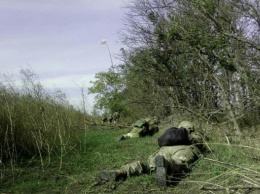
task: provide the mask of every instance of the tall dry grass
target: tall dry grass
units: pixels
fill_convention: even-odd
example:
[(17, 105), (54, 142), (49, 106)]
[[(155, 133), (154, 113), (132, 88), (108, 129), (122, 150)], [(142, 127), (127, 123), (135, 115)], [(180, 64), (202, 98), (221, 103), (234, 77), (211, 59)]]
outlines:
[[(78, 144), (78, 134), (81, 133), (86, 115), (84, 112), (77, 110), (70, 105), (64, 93), (59, 90), (49, 92), (43, 88), (37, 76), (31, 70), (25, 69), (27, 70), (21, 70), (21, 84), (19, 86), (12, 81), (10, 76), (2, 76), (0, 82), (0, 158), (4, 164), (7, 161), (12, 164), (17, 162), (21, 158), (26, 157), (39, 156), (42, 164), (42, 169), (51, 162), (51, 155), (58, 155), (60, 158), (60, 169), (62, 166), (62, 157), (74, 150)], [(46, 155), (48, 159), (46, 164), (45, 160)]]

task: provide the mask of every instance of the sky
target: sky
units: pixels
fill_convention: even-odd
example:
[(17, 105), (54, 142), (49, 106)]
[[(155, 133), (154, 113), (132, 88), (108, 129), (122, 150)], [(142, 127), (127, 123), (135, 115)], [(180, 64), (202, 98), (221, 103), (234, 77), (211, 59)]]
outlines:
[[(112, 55), (117, 54), (122, 46), (120, 44), (118, 32), (123, 26), (123, 17), (124, 11), (122, 7), (127, 0), (25, 0), (0, 0), (0, 74), (12, 75), (12, 78), (20, 80), (20, 70), (29, 68), (38, 76), (40, 81), (44, 88), (50, 90), (55, 89), (59, 89), (66, 93), (71, 104), (77, 107), (81, 106), (82, 100), (80, 87), (86, 89), (91, 86), (90, 81), (94, 81), (95, 74), (99, 72), (106, 71), (111, 67), (111, 62), (109, 53), (106, 45), (101, 45), (102, 38), (106, 40)], [(87, 105), (86, 109), (91, 110), (94, 103), (95, 95), (88, 95), (86, 91)], [(112, 57), (113, 63), (116, 64), (121, 63)]]

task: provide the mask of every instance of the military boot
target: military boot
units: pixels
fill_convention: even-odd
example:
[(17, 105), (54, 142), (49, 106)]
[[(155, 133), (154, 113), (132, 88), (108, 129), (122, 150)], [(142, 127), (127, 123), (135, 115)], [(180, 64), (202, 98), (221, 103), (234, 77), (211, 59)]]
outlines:
[(118, 140), (119, 141), (126, 139), (125, 135), (123, 135), (119, 137)]
[(160, 186), (166, 186), (167, 184), (166, 175), (167, 177), (167, 170), (165, 166), (165, 162), (163, 156), (159, 155), (158, 156), (157, 155), (155, 159), (156, 171), (156, 184)]
[(120, 179), (125, 179), (127, 176), (127, 174), (124, 170), (120, 169), (118, 170), (104, 170), (99, 172), (97, 176), (97, 179), (98, 183), (112, 182), (117, 181)]

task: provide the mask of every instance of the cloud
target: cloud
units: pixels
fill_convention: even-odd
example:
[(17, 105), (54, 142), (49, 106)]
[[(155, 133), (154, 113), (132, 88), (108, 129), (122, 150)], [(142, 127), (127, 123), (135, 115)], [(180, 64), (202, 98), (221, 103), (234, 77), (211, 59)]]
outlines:
[(45, 87), (50, 88), (56, 87), (61, 88), (65, 88), (63, 89), (70, 88), (79, 88), (83, 86), (86, 87), (90, 87), (92, 84), (89, 82), (95, 80), (95, 74), (75, 74), (73, 75), (59, 76), (55, 75), (57, 76), (50, 78), (45, 78), (41, 79), (41, 82)]
[[(61, 8), (69, 5), (61, 1), (53, 1), (50, 5), (62, 10), (56, 11), (47, 7), (50, 1), (36, 1), (34, 0), (32, 4), (28, 3), (33, 1), (28, 1), (24, 4), (19, 1), (8, 0), (3, 2), (0, 6), (0, 11), (4, 6), (15, 7), (29, 7), (28, 10), (22, 8), (18, 13), (12, 9), (5, 12), (0, 12), (0, 56), (1, 60), (0, 64), (4, 70), (10, 70), (11, 68), (16, 71), (22, 66), (29, 65), (34, 67), (34, 69), (40, 72), (45, 71), (49, 72), (50, 68), (58, 73), (62, 69), (68, 69), (72, 66), (84, 71), (84, 66), (88, 66), (88, 72), (92, 71), (96, 72), (99, 68), (105, 70), (105, 65), (109, 66), (110, 61), (109, 56), (105, 47), (100, 45), (100, 40), (104, 37), (108, 40), (111, 52), (119, 52), (120, 46), (115, 44), (116, 36), (116, 32), (120, 27), (120, 23), (118, 15), (118, 10), (114, 11), (109, 10), (109, 5), (105, 12), (96, 11), (92, 13), (87, 11), (92, 7), (96, 9), (108, 4), (107, 1), (91, 1), (89, 6), (83, 6), (80, 4), (87, 1), (75, 1), (75, 4), (69, 3), (71, 10), (75, 10), (75, 12), (67, 12)], [(34, 10), (44, 2), (46, 7), (41, 8), (40, 12)], [(75, 9), (78, 5), (81, 9)], [(110, 5), (110, 8), (114, 7)]]
[[(109, 54), (106, 46), (99, 45), (103, 37), (107, 40), (111, 53), (118, 53), (121, 47), (117, 42), (118, 38), (117, 33), (122, 26), (122, 10), (123, 0), (115, 0), (111, 1), (105, 0), (79, 0), (75, 1), (67, 0), (19, 0), (1, 0), (0, 7), (0, 72), (14, 74), (13, 78), (17, 79), (19, 83), (19, 71), (29, 67), (34, 73), (40, 77), (40, 82), (49, 89), (59, 88), (69, 94), (70, 100), (80, 102), (79, 100), (74, 100), (81, 98), (80, 86), (90, 87), (90, 80), (93, 80), (96, 73), (107, 70), (111, 65)], [(89, 104), (93, 105), (94, 101), (93, 95), (89, 100)], [(113, 59), (115, 64), (120, 63), (114, 57)]]
[(105, 0), (79, 0), (75, 1), (67, 0), (43, 0), (45, 1), (37, 0), (28, 0), (24, 1), (10, 0), (1, 0), (1, 3), (0, 8), (6, 9), (10, 8), (19, 10), (23, 10), (26, 9), (39, 11), (46, 10), (61, 10), (67, 9), (65, 10), (69, 11), (77, 9), (80, 10), (84, 9), (95, 11), (103, 11), (112, 10), (120, 8), (123, 3), (123, 0), (115, 0), (111, 1)]
[(95, 74), (73, 74), (75, 75), (71, 75), (49, 78), (45, 78), (41, 80), (41, 85), (48, 90), (52, 90), (59, 89), (67, 94), (68, 99), (71, 104), (78, 108), (82, 108), (83, 106), (82, 92), (84, 92), (85, 100), (85, 107), (89, 112), (90, 113), (93, 109), (94, 104), (96, 95), (92, 94), (88, 94), (88, 88), (92, 86), (90, 82), (95, 80)]
[[(67, 95), (67, 98), (70, 104), (74, 106), (74, 107), (78, 109), (83, 110), (83, 107), (85, 107), (85, 110), (89, 113), (91, 113), (93, 110), (94, 105), (96, 98), (96, 94), (90, 94), (88, 93), (86, 88), (85, 87), (83, 91), (84, 93), (84, 101), (83, 103), (83, 98), (82, 91), (78, 88), (74, 88), (73, 91), (74, 89), (73, 93), (70, 89), (65, 90)], [(75, 95), (70, 95), (73, 94)]]

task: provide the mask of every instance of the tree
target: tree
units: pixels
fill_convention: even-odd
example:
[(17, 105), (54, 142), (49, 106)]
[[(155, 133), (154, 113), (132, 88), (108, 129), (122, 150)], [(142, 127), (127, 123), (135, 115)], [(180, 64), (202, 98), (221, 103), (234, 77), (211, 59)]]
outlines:
[[(129, 97), (128, 102), (137, 107), (145, 105), (147, 114), (157, 102), (156, 107), (172, 107), (165, 114), (172, 114), (174, 110), (185, 110), (204, 119), (212, 119), (231, 122), (236, 132), (240, 134), (238, 119), (251, 114), (252, 109), (259, 115), (257, 102), (259, 98), (259, 53), (259, 0), (254, 1), (216, 0), (167, 0), (163, 1), (157, 0), (137, 0), (126, 5), (127, 12), (125, 20), (127, 28), (122, 31), (121, 41), (129, 48), (124, 70), (126, 82), (125, 90)], [(160, 109), (158, 115), (166, 110)]]
[(108, 72), (101, 72), (96, 74), (95, 77), (96, 81), (92, 81), (93, 86), (89, 88), (89, 93), (93, 94), (97, 94), (95, 103), (94, 108), (97, 109), (107, 112), (113, 113), (114, 112), (119, 112), (123, 115), (127, 115), (128, 113), (127, 109), (124, 105), (122, 94), (123, 87), (124, 87), (122, 78), (120, 74), (115, 72), (115, 71), (110, 69)]

